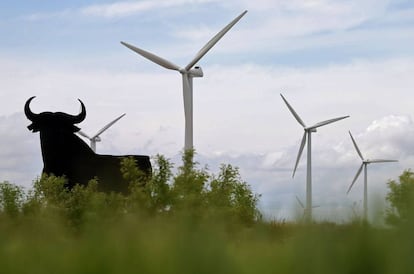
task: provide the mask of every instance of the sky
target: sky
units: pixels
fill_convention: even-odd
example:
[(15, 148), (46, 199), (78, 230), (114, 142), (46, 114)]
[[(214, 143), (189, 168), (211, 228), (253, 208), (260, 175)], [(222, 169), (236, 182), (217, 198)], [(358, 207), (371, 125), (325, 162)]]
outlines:
[(204, 71), (204, 77), (194, 79), (194, 143), (199, 164), (216, 173), (223, 162), (239, 167), (242, 179), (249, 183), (255, 192), (261, 194), (260, 208), (267, 218), (278, 220), (291, 219), (301, 211), (295, 196), (305, 201), (306, 155), (305, 150), (294, 179), (292, 174), (303, 131), (280, 97), (282, 93), (307, 125), (349, 114), (350, 118), (320, 128), (312, 137), (313, 191), (314, 215), (316, 219), (342, 221), (362, 211), (363, 183), (362, 175), (347, 196), (346, 192), (361, 163), (348, 134), (350, 130), (365, 158), (399, 159), (398, 163), (368, 165), (368, 182), (370, 213), (371, 219), (381, 213), (389, 179), (395, 180), (405, 170), (414, 167), (414, 76), (414, 3), (409, 0), (254, 0), (219, 0), (63, 1), (0, 1), (0, 181), (8, 181), (30, 188), (42, 169), (39, 135), (26, 130), (29, 123), (23, 113), (24, 102), (31, 96), (37, 96), (31, 105), (33, 112), (59, 111), (75, 114), (79, 111), (78, 97), (86, 104), (87, 117), (79, 126), (86, 134), (94, 134), (107, 123), (124, 113), (124, 117), (101, 136), (102, 140), (97, 146), (97, 153), (118, 155), (127, 154), (164, 155), (178, 166), (184, 142), (184, 118), (181, 77), (177, 72), (164, 69), (122, 46), (120, 40), (154, 53), (184, 67), (210, 38), (244, 10), (248, 12), (198, 63)]

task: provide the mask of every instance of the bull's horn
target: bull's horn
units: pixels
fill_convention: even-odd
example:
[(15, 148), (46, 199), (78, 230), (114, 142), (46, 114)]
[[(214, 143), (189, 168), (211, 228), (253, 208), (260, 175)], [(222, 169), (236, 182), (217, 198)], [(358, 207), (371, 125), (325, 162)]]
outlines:
[(37, 96), (33, 96), (31, 97), (27, 100), (25, 104), (24, 111), (26, 116), (30, 121), (34, 121), (38, 116), (38, 114), (33, 113), (30, 109), (30, 102)]
[(76, 124), (81, 122), (85, 119), (86, 115), (86, 109), (83, 103), (80, 99), (78, 99), (81, 104), (81, 112), (76, 116), (71, 116), (73, 117), (73, 121), (72, 119), (73, 124)]

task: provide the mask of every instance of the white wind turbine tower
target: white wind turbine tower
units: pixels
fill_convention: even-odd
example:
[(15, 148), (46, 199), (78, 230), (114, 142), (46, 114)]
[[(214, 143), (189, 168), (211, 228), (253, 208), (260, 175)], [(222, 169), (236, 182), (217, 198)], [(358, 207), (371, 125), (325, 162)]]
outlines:
[[(300, 200), (298, 196), (295, 196), (297, 201), (301, 208), (302, 208), (303, 212), (302, 218), (305, 218), (307, 215), (305, 206), (301, 200)], [(316, 206), (312, 206), (312, 208), (317, 208), (321, 206), (318, 205), (314, 205)]]
[(206, 44), (201, 49), (191, 61), (183, 68), (165, 59), (154, 54), (129, 44), (121, 41), (122, 44), (132, 50), (153, 62), (167, 69), (178, 71), (182, 75), (183, 87), (184, 111), (185, 115), (185, 141), (184, 150), (193, 149), (193, 77), (203, 77), (203, 72), (200, 66), (194, 66), (229, 30), (248, 12), (246, 10), (238, 16), (219, 32)]
[(100, 135), (125, 115), (125, 113), (123, 114), (112, 121), (106, 125), (96, 133), (96, 134), (91, 137), (81, 131), (78, 131), (78, 134), (90, 140), (90, 146), (93, 151), (96, 152), (96, 142), (100, 142), (101, 140), (102, 139), (98, 136)]
[(350, 117), (348, 116), (344, 116), (332, 119), (327, 120), (317, 123), (312, 126), (308, 127), (305, 124), (299, 116), (283, 96), (284, 95), (280, 94), (290, 111), (298, 122), (303, 126), (304, 130), (304, 135), (303, 135), (299, 151), (297, 157), (292, 177), (294, 177), (296, 170), (304, 148), (307, 138), (307, 164), (306, 187), (306, 221), (311, 221), (312, 217), (312, 176), (311, 171), (312, 173), (311, 166), (311, 134), (317, 131), (317, 128), (325, 125)]
[(367, 220), (368, 211), (368, 207), (367, 184), (367, 165), (373, 163), (399, 162), (397, 160), (375, 159), (365, 159), (362, 155), (362, 154), (355, 141), (350, 131), (349, 132), (350, 136), (354, 146), (358, 154), (362, 161), (362, 163), (355, 176), (349, 188), (348, 189), (347, 194), (349, 193), (352, 187), (358, 178), (364, 167), (364, 188), (363, 207), (363, 216), (364, 220)]

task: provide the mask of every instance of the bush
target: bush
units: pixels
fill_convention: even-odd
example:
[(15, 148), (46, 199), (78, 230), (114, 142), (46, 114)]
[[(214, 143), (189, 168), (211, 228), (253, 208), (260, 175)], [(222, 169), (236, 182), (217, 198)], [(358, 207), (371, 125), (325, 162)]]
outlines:
[(24, 197), (24, 192), (22, 188), (18, 186), (11, 184), (8, 182), (2, 182), (4, 183), (0, 183), (0, 207), (1, 213), (6, 215), (9, 217), (16, 217), (19, 213), (21, 211)]
[(387, 184), (389, 191), (385, 199), (389, 202), (389, 206), (386, 211), (386, 223), (394, 225), (407, 222), (409, 220), (413, 220), (414, 214), (414, 173), (410, 170), (405, 170), (399, 177), (399, 181), (390, 180)]
[(260, 196), (253, 193), (249, 185), (241, 179), (238, 168), (222, 164), (218, 175), (211, 174), (206, 168), (199, 168), (199, 164), (194, 161), (194, 150), (189, 150), (182, 154), (182, 165), (178, 167), (176, 174), (172, 172), (173, 164), (162, 155), (155, 155), (153, 173), (150, 179), (138, 169), (133, 158), (124, 158), (121, 163), (121, 171), (124, 177), (130, 184), (130, 193), (126, 195), (115, 193), (106, 193), (98, 192), (99, 178), (93, 179), (86, 185), (76, 185), (71, 189), (66, 188), (66, 178), (44, 175), (34, 181), (33, 188), (26, 194), (22, 188), (6, 182), (0, 184), (0, 214), (14, 218), (21, 216), (59, 220), (62, 225), (70, 230), (80, 231), (83, 227), (99, 223), (105, 224), (120, 220), (126, 216), (134, 216), (140, 218), (182, 218), (194, 222), (252, 225), (261, 218), (257, 205)]
[(207, 194), (208, 205), (211, 209), (214, 216), (221, 216), (224, 218), (231, 218), (239, 222), (250, 224), (262, 218), (257, 206), (260, 195), (254, 194), (248, 184), (241, 179), (238, 168), (233, 167), (230, 165), (221, 164), (219, 175), (211, 181), (209, 185), (210, 188)]
[(139, 171), (131, 159), (124, 159), (121, 170), (132, 186), (129, 204), (139, 207), (140, 211), (144, 210), (149, 214), (165, 214), (177, 216), (184, 216), (199, 220), (201, 219), (215, 221), (219, 219), (247, 224), (252, 224), (262, 217), (257, 207), (260, 196), (253, 193), (249, 185), (241, 180), (238, 168), (234, 168), (230, 165), (222, 165), (218, 176), (209, 173), (207, 168), (198, 168), (198, 163), (194, 161), (194, 150), (187, 150), (182, 157), (182, 165), (178, 167), (178, 173), (174, 176), (171, 170), (173, 166), (171, 162), (163, 156), (157, 155), (154, 159), (155, 165), (152, 177), (144, 183)]

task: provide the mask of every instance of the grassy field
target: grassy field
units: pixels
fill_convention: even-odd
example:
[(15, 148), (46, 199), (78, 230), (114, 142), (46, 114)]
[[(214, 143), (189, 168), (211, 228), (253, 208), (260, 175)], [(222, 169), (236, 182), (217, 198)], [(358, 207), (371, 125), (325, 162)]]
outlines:
[(239, 224), (215, 223), (170, 217), (154, 218), (127, 215), (117, 219), (95, 221), (83, 224), (82, 230), (74, 230), (59, 217), (43, 216), (13, 219), (2, 218), (0, 226), (0, 273), (320, 273), (412, 273), (414, 266), (414, 248), (413, 225), (395, 229), (380, 229), (358, 224), (348, 225), (320, 224), (307, 225), (274, 223), (260, 223), (249, 226)]
[(194, 169), (192, 161), (188, 161), (174, 178), (169, 171), (167, 162), (160, 158), (151, 180), (143, 187), (133, 167), (124, 166), (133, 186), (129, 196), (96, 192), (97, 181), (91, 181), (88, 186), (79, 186), (67, 191), (62, 178), (46, 177), (37, 180), (30, 192), (24, 192), (21, 188), (6, 182), (0, 183), (0, 273), (63, 273), (209, 273), (261, 273), (294, 273), (319, 274), (366, 273), (385, 274), (414, 273), (414, 223), (411, 217), (393, 227), (374, 227), (358, 221), (347, 224), (319, 223), (307, 224), (300, 223), (268, 222), (261, 219), (257, 207), (258, 196), (251, 192), (248, 185), (240, 180), (237, 169), (223, 165), (220, 175), (210, 176), (203, 170)]
[(0, 213), (0, 273), (203, 273), (375, 273), (412, 273), (414, 266), (414, 224), (407, 223), (396, 228), (376, 228), (358, 222), (346, 225), (327, 223), (320, 223), (308, 225), (297, 223), (271, 223), (263, 221), (247, 224), (235, 219), (215, 218), (210, 215), (194, 215), (192, 211), (184, 211), (174, 214), (151, 214), (135, 209), (125, 210), (125, 203), (120, 203), (120, 197), (103, 195), (88, 198), (88, 203), (83, 203), (85, 196), (81, 197), (81, 191), (75, 191), (77, 199), (64, 197), (64, 204), (52, 199), (42, 203), (34, 200), (19, 205), (21, 210), (13, 211), (10, 204)]

